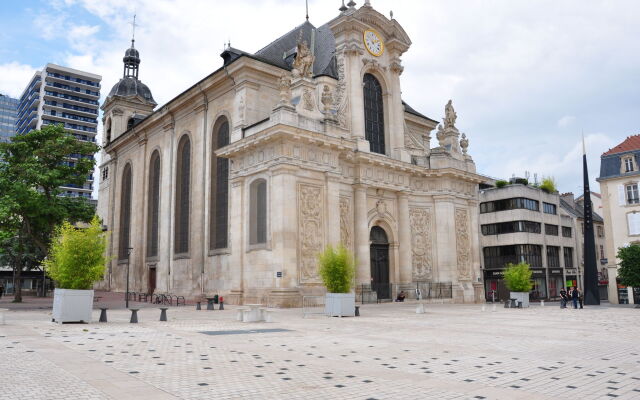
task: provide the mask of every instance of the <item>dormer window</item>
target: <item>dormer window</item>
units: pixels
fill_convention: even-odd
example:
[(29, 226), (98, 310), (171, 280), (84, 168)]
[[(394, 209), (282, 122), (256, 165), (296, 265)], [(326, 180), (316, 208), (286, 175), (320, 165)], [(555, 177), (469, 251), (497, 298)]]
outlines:
[(634, 161), (633, 156), (627, 156), (622, 158), (623, 167), (624, 169), (624, 173), (627, 173), (635, 171)]
[(133, 117), (130, 117), (127, 122), (127, 130), (131, 129), (132, 127), (133, 129), (134, 123), (135, 122)]

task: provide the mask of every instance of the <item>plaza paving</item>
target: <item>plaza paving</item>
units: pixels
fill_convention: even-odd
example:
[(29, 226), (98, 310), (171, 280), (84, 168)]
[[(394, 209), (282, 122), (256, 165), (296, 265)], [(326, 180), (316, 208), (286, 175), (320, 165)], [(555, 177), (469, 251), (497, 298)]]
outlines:
[[(168, 322), (159, 322), (158, 308), (144, 308), (139, 313), (140, 324), (128, 324), (129, 312), (121, 309), (109, 311), (109, 323), (54, 325), (48, 310), (17, 310), (6, 313), (7, 325), (0, 325), (0, 368), (2, 375), (0, 398), (5, 399), (357, 399), (540, 399), (574, 398), (587, 399), (640, 399), (640, 310), (614, 306), (576, 310), (536, 305), (524, 310), (487, 307), (483, 312), (480, 305), (429, 304), (426, 314), (415, 314), (415, 303), (363, 305), (361, 317), (340, 319), (315, 316), (303, 319), (301, 309), (279, 310), (274, 323), (243, 323), (236, 321), (234, 307), (228, 305), (225, 311), (196, 311), (191, 307), (170, 308)], [(278, 331), (260, 333), (261, 329)]]

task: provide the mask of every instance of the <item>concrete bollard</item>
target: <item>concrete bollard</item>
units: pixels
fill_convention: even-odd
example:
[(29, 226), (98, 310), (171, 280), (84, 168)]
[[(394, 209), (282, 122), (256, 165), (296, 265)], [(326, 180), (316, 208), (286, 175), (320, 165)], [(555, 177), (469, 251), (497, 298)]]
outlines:
[(541, 307), (544, 307), (544, 300), (541, 300)]
[(167, 321), (167, 314), (166, 312), (168, 308), (160, 308), (161, 312), (160, 319), (160, 321)]
[(360, 306), (357, 306), (356, 304), (355, 309), (355, 315), (356, 317), (360, 316), (360, 310), (359, 312)]
[(107, 312), (108, 308), (103, 308), (101, 307), (100, 309), (101, 311), (99, 319), (99, 322), (103, 322), (106, 323), (107, 321)]
[(419, 303), (416, 308), (416, 314), (424, 314), (425, 312), (424, 305), (423, 303)]
[(138, 309), (130, 309), (131, 313), (132, 312), (130, 320), (130, 323), (138, 323), (137, 312), (140, 310)]

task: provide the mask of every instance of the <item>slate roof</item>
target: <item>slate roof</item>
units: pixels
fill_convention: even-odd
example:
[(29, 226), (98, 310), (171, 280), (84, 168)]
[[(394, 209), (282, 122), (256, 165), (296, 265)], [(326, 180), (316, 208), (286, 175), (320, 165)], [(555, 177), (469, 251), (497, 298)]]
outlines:
[(428, 117), (412, 108), (410, 105), (403, 101), (402, 102), (405, 112), (428, 120), (436, 123), (440, 123), (439, 122)]
[[(575, 207), (573, 207), (567, 202), (560, 197), (560, 203), (563, 208), (577, 217), (577, 218), (584, 219), (584, 207), (582, 203), (576, 202)], [(593, 220), (594, 222), (605, 223), (602, 217), (594, 211), (592, 210)]]
[(157, 104), (153, 98), (150, 90), (147, 85), (146, 85), (139, 80), (133, 77), (126, 77), (119, 80), (112, 88), (107, 98), (114, 96), (127, 97), (134, 97), (139, 96), (146, 100), (146, 101), (155, 105)]
[(635, 135), (627, 137), (623, 142), (613, 148), (602, 154), (602, 156), (606, 156), (614, 154), (632, 151), (636, 150), (640, 150), (640, 133), (639, 135)]

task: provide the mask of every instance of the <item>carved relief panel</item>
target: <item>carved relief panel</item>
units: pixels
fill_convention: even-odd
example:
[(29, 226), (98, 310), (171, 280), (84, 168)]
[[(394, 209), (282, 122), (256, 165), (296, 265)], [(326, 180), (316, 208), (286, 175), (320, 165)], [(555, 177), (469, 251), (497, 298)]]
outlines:
[(424, 281), (432, 279), (432, 240), (431, 233), (432, 215), (430, 210), (425, 208), (411, 208), (409, 214), (410, 224), (411, 228), (412, 260), (412, 277), (414, 281)]
[(459, 279), (470, 279), (470, 269), (471, 259), (468, 211), (465, 209), (455, 209), (455, 221), (457, 252), (457, 267)]
[(345, 197), (340, 197), (340, 239), (342, 244), (349, 250), (353, 250), (353, 242), (351, 216), (352, 215), (351, 208), (351, 202), (349, 198)]
[(323, 201), (324, 197), (322, 187), (305, 184), (298, 185), (298, 217), (299, 225), (298, 229), (299, 243), (299, 269), (300, 283), (319, 283), (320, 281), (318, 273), (317, 256), (322, 250), (324, 246), (323, 209)]

